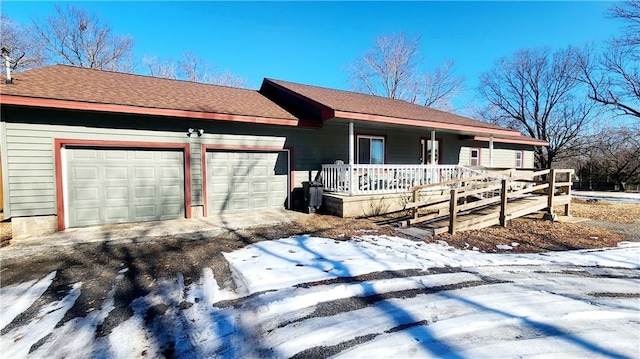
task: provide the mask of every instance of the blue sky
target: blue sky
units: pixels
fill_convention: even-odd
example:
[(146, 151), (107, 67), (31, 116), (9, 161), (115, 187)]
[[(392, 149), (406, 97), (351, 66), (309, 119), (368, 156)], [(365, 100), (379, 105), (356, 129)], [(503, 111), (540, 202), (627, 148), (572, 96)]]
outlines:
[[(601, 43), (620, 31), (620, 22), (607, 18), (606, 13), (612, 2), (316, 2), (124, 2), (86, 2), (76, 1), (76, 5), (94, 11), (111, 24), (116, 33), (131, 35), (135, 40), (135, 55), (140, 59), (143, 55), (179, 58), (184, 52), (189, 51), (222, 69), (227, 69), (246, 79), (251, 87), (257, 88), (264, 77), (342, 89), (351, 88), (344, 68), (370, 48), (375, 37), (400, 31), (421, 37), (421, 51), (425, 59), (422, 65), (426, 69), (447, 59), (455, 61), (457, 74), (465, 76), (469, 92), (457, 101), (457, 106), (472, 99), (479, 75), (490, 69), (494, 61), (519, 49), (545, 46), (553, 49), (590, 42)], [(2, 12), (18, 22), (27, 23), (36, 16), (43, 17), (53, 12), (53, 2), (2, 1)]]

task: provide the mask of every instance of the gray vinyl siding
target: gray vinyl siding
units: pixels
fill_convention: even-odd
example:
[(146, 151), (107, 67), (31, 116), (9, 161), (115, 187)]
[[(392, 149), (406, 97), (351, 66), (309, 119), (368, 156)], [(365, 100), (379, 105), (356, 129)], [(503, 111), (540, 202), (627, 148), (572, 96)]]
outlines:
[[(520, 150), (515, 148), (501, 148), (496, 144), (494, 147), (493, 167), (498, 168), (515, 168), (516, 162), (516, 150)], [(460, 158), (458, 164), (464, 166), (469, 166), (471, 162), (471, 149), (480, 149), (480, 166), (490, 167), (490, 152), (488, 147), (483, 147), (480, 145), (469, 147), (465, 146), (460, 148)], [(533, 150), (529, 148), (528, 150), (527, 147), (522, 147), (523, 155), (523, 168), (534, 169), (534, 155)]]
[[(202, 189), (202, 178), (201, 145), (206, 144), (224, 146), (285, 147), (286, 137), (270, 135), (274, 127), (208, 121), (195, 123), (175, 119), (169, 120), (132, 116), (87, 115), (54, 111), (24, 111), (8, 110), (3, 112), (2, 127), (6, 136), (6, 146), (2, 148), (3, 164), (3, 176), (6, 176), (5, 187), (5, 216), (10, 217), (53, 215), (57, 214), (56, 203), (54, 144), (55, 139), (78, 140), (142, 142), (158, 143), (189, 144), (191, 176), (191, 205), (195, 206), (203, 204)], [(205, 135), (201, 137), (194, 136), (186, 137), (188, 127), (205, 128)], [(120, 128), (105, 127), (114, 117)], [(123, 128), (124, 126), (145, 128), (160, 127), (164, 131), (147, 129)], [(96, 126), (78, 126), (79, 122), (96, 124)], [(263, 133), (252, 136), (251, 132)], [(215, 130), (227, 133), (212, 133)]]
[[(94, 114), (66, 111), (29, 110), (12, 108), (2, 108), (0, 146), (2, 153), (5, 200), (5, 213), (7, 217), (56, 215), (56, 198), (54, 156), (54, 139), (109, 141), (122, 141), (182, 144), (189, 144), (190, 154), (191, 206), (203, 205), (203, 175), (201, 145), (248, 147), (264, 147), (293, 150), (294, 187), (301, 187), (303, 181), (314, 180), (322, 164), (330, 164), (338, 160), (348, 162), (349, 129), (347, 123), (333, 120), (326, 121), (322, 128), (299, 128), (270, 125), (127, 115)], [(420, 164), (420, 140), (429, 138), (430, 130), (396, 126), (386, 127), (357, 121), (354, 133), (386, 136), (386, 164)], [(444, 164), (468, 164), (468, 147), (483, 147), (482, 164), (488, 166), (488, 144), (460, 139), (457, 134), (437, 132), (435, 137), (442, 141), (443, 150), (440, 155)], [(496, 144), (495, 166), (513, 167), (515, 163), (514, 149), (525, 149), (525, 167), (533, 167), (533, 157), (530, 146), (503, 146)], [(186, 132), (189, 127), (205, 129), (204, 135), (187, 137)]]
[(72, 126), (13, 123), (7, 123), (6, 127), (7, 135), (7, 155), (8, 159), (7, 168), (8, 173), (9, 201), (13, 217), (56, 214), (56, 203), (54, 163), (54, 139), (91, 140), (154, 142), (184, 143), (186, 136), (175, 133), (149, 131), (95, 128)]

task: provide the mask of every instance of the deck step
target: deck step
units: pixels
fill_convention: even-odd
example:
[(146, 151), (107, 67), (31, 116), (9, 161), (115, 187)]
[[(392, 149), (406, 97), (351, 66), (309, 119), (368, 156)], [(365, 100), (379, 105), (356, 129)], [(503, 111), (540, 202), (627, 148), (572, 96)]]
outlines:
[(396, 229), (398, 231), (402, 233), (413, 237), (419, 239), (423, 239), (433, 237), (434, 233), (433, 230), (429, 229), (413, 227), (401, 227)]

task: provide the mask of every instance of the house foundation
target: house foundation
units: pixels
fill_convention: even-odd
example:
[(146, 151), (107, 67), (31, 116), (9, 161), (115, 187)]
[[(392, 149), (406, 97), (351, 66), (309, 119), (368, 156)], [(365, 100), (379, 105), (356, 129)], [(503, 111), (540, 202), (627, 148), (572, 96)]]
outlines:
[(411, 199), (411, 193), (378, 194), (370, 195), (361, 195), (351, 196), (332, 193), (325, 193), (323, 196), (323, 207), (325, 212), (329, 214), (344, 218), (365, 217), (380, 215), (403, 210), (405, 206)]

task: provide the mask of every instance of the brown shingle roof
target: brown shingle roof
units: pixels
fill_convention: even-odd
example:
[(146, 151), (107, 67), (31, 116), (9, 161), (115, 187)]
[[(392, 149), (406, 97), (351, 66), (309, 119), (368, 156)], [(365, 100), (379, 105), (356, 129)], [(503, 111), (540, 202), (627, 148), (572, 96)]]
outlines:
[(292, 120), (298, 119), (262, 95), (258, 91), (176, 80), (165, 79), (62, 65), (55, 65), (14, 74), (14, 84), (0, 83), (0, 94), (46, 99), (71, 101), (86, 103), (130, 106), (142, 108), (177, 110), (200, 113), (210, 113)]
[[(346, 91), (307, 85), (272, 79), (266, 80), (330, 108), (334, 110), (369, 115), (373, 115), (404, 119), (431, 121), (440, 123), (509, 131), (509, 130), (499, 126), (438, 110), (410, 103), (405, 101)], [(512, 131), (517, 135), (518, 131)]]

